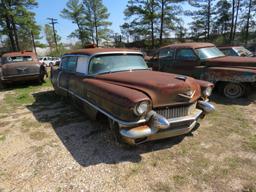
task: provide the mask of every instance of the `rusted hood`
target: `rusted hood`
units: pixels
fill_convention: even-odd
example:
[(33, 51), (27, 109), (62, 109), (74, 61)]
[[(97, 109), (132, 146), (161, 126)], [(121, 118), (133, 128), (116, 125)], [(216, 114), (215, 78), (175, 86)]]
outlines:
[(37, 64), (39, 63), (32, 61), (28, 61), (30, 62), (25, 62), (7, 63), (2, 65), (2, 69), (3, 73), (4, 76), (17, 75), (24, 73), (39, 73), (40, 64)]
[(228, 56), (224, 56), (226, 57), (221, 57), (217, 58), (209, 59), (205, 62), (206, 65), (211, 66), (215, 66), (232, 67), (239, 67), (241, 66), (242, 68), (247, 67), (252, 68), (256, 68), (256, 58), (254, 57), (244, 57)]
[[(150, 97), (153, 103), (153, 107), (158, 107), (162, 106), (193, 102), (199, 98), (201, 94), (200, 86), (196, 82), (193, 78), (185, 77), (185, 79), (179, 78), (181, 76), (177, 75), (168, 73), (157, 72), (148, 70), (142, 70), (144, 71), (138, 70), (140, 71), (124, 72), (118, 72), (109, 74), (99, 75), (95, 78), (105, 81), (109, 83), (115, 84), (137, 90), (144, 93)], [(190, 98), (185, 96), (191, 90), (193, 94)]]

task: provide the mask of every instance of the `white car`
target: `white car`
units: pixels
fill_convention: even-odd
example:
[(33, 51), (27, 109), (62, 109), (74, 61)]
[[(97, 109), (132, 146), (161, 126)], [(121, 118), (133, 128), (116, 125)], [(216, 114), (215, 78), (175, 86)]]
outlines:
[(48, 67), (51, 66), (55, 65), (56, 61), (51, 57), (40, 57), (39, 60), (39, 62), (43, 64)]

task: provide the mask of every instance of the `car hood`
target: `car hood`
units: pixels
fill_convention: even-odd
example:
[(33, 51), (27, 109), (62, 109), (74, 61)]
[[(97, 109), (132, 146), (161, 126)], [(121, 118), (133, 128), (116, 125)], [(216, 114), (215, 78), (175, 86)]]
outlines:
[(255, 69), (256, 67), (256, 58), (254, 57), (246, 57), (228, 56), (224, 56), (226, 57), (222, 57), (209, 59), (206, 61), (205, 60), (205, 65), (209, 66), (224, 67), (233, 67), (250, 68)]
[[(193, 78), (178, 75), (167, 73), (158, 72), (147, 70), (137, 70), (139, 71), (123, 72), (119, 72), (101, 75), (97, 75), (96, 78), (110, 83), (134, 89), (140, 91), (144, 93), (150, 97), (152, 101), (153, 107), (159, 107), (168, 105), (172, 105), (184, 103), (191, 103), (197, 100), (201, 95), (201, 91), (200, 87)], [(192, 91), (193, 95), (190, 95), (187, 93)]]

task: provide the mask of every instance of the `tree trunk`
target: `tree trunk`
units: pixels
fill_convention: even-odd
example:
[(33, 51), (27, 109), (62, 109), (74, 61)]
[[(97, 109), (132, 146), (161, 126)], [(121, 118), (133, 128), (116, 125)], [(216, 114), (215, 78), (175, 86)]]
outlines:
[(245, 45), (247, 45), (249, 34), (249, 25), (250, 21), (251, 11), (252, 0), (250, 0), (249, 3), (248, 11), (247, 18), (246, 28), (245, 39)]
[(235, 38), (237, 25), (238, 16), (240, 5), (240, 0), (237, 0), (236, 14), (234, 26), (234, 28), (232, 40), (236, 39)]
[(233, 33), (234, 27), (234, 19), (235, 5), (235, 0), (232, 0), (232, 11), (231, 26), (229, 38), (230, 42), (232, 42)]
[(208, 0), (208, 4), (207, 11), (208, 9), (207, 16), (207, 38), (209, 41), (210, 33), (210, 26), (211, 12), (211, 0)]
[(161, 11), (160, 26), (160, 33), (159, 40), (160, 38), (159, 42), (160, 40), (159, 44), (161, 44), (159, 46), (163, 45), (162, 44), (163, 29), (164, 23), (164, 14), (165, 0), (162, 0), (161, 3)]
[(83, 31), (80, 25), (78, 20), (74, 21), (76, 22), (78, 29), (79, 33), (79, 37), (82, 43), (82, 46), (84, 46), (84, 40), (83, 35)]
[(17, 51), (17, 50), (14, 38), (13, 39), (14, 35), (13, 37), (13, 31), (11, 26), (10, 21), (7, 15), (5, 18), (8, 34), (8, 38), (9, 37), (12, 49), (12, 51)]
[(11, 15), (11, 21), (13, 29), (15, 40), (17, 51), (20, 51), (19, 41), (18, 38), (16, 25), (14, 21), (14, 19)]
[(33, 32), (31, 30), (31, 37), (34, 51), (37, 56), (36, 46), (35, 43), (34, 36)]

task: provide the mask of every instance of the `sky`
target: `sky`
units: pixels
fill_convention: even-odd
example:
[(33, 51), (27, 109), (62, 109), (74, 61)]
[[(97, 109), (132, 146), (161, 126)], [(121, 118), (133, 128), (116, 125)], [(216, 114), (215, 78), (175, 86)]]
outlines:
[[(36, 20), (39, 25), (43, 26), (49, 22), (50, 21), (46, 19), (48, 18), (54, 18), (58, 20), (58, 24), (56, 26), (57, 33), (61, 36), (63, 42), (69, 42), (73, 41), (66, 36), (70, 35), (76, 28), (76, 27), (70, 20), (64, 19), (60, 17), (60, 13), (65, 7), (68, 0), (38, 0), (38, 7), (33, 9), (33, 10), (36, 14)], [(115, 32), (120, 32), (120, 25), (122, 25), (124, 21), (124, 15), (123, 13), (126, 7), (128, 0), (103, 0), (104, 5), (106, 6), (110, 15), (109, 19), (112, 23), (111, 29)], [(184, 19), (186, 24), (187, 23), (191, 20), (190, 19), (186, 17)], [(183, 3), (183, 8), (185, 9), (189, 6), (185, 3), (184, 5)], [(45, 42), (45, 39), (42, 40)], [(43, 33), (42, 36), (44, 36)]]

